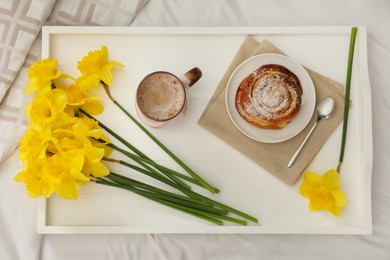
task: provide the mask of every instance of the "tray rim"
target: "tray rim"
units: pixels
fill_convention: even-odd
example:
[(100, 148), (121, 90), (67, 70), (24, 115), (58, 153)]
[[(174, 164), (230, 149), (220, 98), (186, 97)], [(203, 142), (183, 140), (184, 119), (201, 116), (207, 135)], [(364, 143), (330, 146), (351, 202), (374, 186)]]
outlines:
[[(363, 90), (363, 104), (365, 117), (361, 137), (365, 151), (365, 163), (364, 176), (367, 180), (364, 184), (365, 200), (364, 222), (358, 226), (315, 227), (315, 232), (302, 229), (302, 226), (297, 226), (289, 227), (289, 232), (278, 230), (271, 226), (260, 226), (261, 232), (258, 228), (250, 229), (256, 226), (241, 227), (237, 226), (222, 227), (216, 226), (205, 226), (200, 229), (198, 226), (182, 226), (172, 231), (171, 227), (155, 226), (62, 226), (53, 226), (45, 224), (47, 215), (46, 208), (47, 198), (40, 198), (38, 206), (38, 220), (37, 231), (41, 234), (108, 234), (119, 233), (124, 234), (135, 233), (204, 233), (255, 234), (352, 234), (368, 235), (373, 233), (372, 220), (371, 186), (373, 159), (372, 118), (371, 89), (368, 71), (367, 46), (367, 31), (365, 26), (359, 25), (357, 39), (359, 43), (359, 68), (362, 70), (358, 72), (359, 82), (366, 86)], [(109, 27), (87, 26), (74, 27), (72, 26), (42, 26), (42, 58), (50, 57), (50, 37), (54, 35), (75, 35), (79, 34), (86, 35), (102, 34), (123, 35), (206, 35), (234, 35), (238, 36), (266, 34), (275, 35), (292, 35), (299, 34), (306, 35), (349, 34), (352, 26), (305, 26), (247, 27)]]

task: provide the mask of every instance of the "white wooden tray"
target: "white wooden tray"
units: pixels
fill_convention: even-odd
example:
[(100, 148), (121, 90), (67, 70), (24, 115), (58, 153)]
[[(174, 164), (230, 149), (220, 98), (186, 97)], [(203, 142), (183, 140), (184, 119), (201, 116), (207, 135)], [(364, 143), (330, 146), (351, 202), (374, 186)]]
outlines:
[[(222, 191), (212, 197), (259, 218), (260, 225), (239, 226), (235, 225), (215, 226), (204, 221), (158, 204), (128, 192), (95, 184), (89, 184), (81, 189), (80, 197), (75, 201), (68, 201), (55, 196), (42, 200), (39, 208), (38, 233), (247, 233), (368, 234), (372, 233), (371, 210), (372, 128), (371, 117), (371, 94), (368, 76), (367, 61), (366, 31), (364, 27), (359, 27), (355, 53), (351, 94), (353, 105), (351, 109), (345, 158), (343, 166), (342, 187), (346, 192), (349, 203), (339, 218), (325, 212), (312, 212), (308, 210), (308, 201), (299, 194), (300, 178), (294, 186), (287, 186), (261, 168), (196, 124), (220, 80), (246, 35), (252, 35), (259, 41), (267, 39), (287, 54), (302, 64), (341, 83), (345, 83), (350, 33), (350, 27), (273, 27), (209, 28), (141, 28), (93, 27), (43, 27), (43, 57), (56, 57), (60, 70), (77, 76), (76, 64), (78, 60), (90, 50), (98, 49), (103, 45), (108, 46), (110, 59), (120, 61), (126, 66), (122, 69), (115, 69), (112, 91), (117, 100), (135, 115), (134, 102), (135, 89), (139, 81), (148, 73), (157, 70), (167, 70), (180, 75), (196, 65), (202, 69), (204, 76), (190, 91), (190, 101), (188, 111), (184, 120), (161, 129), (150, 129), (156, 136), (198, 173)], [(171, 159), (113, 105), (100, 93), (104, 97), (105, 112), (98, 118), (127, 139), (146, 154), (165, 165), (179, 169)], [(342, 126), (340, 125), (307, 168), (320, 173), (337, 166)]]

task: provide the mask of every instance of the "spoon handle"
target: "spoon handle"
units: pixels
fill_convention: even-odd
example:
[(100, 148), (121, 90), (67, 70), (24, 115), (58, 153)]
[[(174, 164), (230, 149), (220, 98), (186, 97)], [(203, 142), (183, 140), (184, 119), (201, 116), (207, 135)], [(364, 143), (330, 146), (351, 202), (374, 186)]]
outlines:
[(293, 164), (300, 153), (308, 140), (311, 135), (315, 129), (318, 124), (320, 120), (321, 119), (317, 119), (317, 120), (312, 127), (299, 147), (293, 156), (290, 160), (287, 166), (287, 168), (290, 168)]

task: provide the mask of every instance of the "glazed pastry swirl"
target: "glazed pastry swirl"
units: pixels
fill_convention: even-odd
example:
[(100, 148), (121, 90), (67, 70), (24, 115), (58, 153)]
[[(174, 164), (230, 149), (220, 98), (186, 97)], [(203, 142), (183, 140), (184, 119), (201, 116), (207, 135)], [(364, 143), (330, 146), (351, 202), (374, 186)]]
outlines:
[(287, 125), (295, 116), (300, 110), (302, 99), (302, 88), (296, 75), (281, 65), (269, 64), (262, 66), (247, 76), (240, 84), (236, 94), (235, 101), (236, 108), (242, 118), (251, 124), (260, 128), (273, 129), (280, 129)]

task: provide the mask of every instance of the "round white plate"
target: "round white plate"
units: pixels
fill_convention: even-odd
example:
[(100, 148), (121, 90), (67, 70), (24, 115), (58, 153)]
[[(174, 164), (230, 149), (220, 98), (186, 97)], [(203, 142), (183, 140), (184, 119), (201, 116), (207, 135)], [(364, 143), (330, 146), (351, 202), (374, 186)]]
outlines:
[[(316, 95), (314, 85), (307, 71), (298, 63), (292, 59), (286, 56), (278, 54), (261, 54), (252, 57), (240, 64), (233, 72), (228, 82), (226, 92), (226, 105), (229, 116), (236, 127), (245, 135), (257, 141), (268, 143), (275, 143), (285, 141), (295, 136), (303, 130), (309, 122), (314, 112), (316, 101)], [(277, 64), (285, 67), (295, 74), (300, 81), (303, 91), (301, 108), (299, 112), (291, 122), (282, 129), (263, 129), (253, 126), (242, 118), (237, 111), (235, 105), (235, 96), (238, 88), (243, 79), (261, 66), (268, 64)]]

